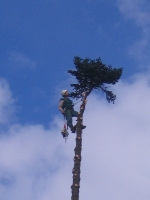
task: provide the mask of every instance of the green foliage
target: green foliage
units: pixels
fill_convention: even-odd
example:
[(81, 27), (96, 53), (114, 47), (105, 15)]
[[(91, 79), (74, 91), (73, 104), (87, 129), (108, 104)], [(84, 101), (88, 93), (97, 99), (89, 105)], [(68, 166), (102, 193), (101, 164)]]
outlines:
[(111, 90), (110, 92), (107, 85), (111, 84), (113, 85), (117, 83), (120, 78), (121, 77), (123, 68), (113, 68), (110, 66), (106, 66), (106, 65), (102, 63), (101, 59), (99, 58), (95, 60), (92, 60), (88, 58), (84, 59), (82, 59), (79, 57), (74, 57), (74, 62), (76, 70), (68, 70), (68, 74), (69, 73), (73, 76), (75, 76), (78, 82), (79, 83), (73, 84), (71, 84), (71, 87), (73, 87), (73, 92), (69, 95), (73, 98), (75, 98), (77, 99), (81, 97), (82, 92), (89, 91), (89, 95), (93, 90), (100, 90), (104, 92), (106, 94), (106, 98), (108, 102), (114, 102), (116, 98), (116, 95), (113, 94)]

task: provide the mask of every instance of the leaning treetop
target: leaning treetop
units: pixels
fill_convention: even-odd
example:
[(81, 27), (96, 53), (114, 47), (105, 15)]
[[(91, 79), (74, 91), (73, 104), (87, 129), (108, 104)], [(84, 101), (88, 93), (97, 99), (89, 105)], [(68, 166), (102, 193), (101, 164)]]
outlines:
[(117, 83), (120, 78), (121, 77), (123, 68), (113, 68), (109, 65), (107, 66), (104, 64), (102, 62), (100, 58), (93, 60), (92, 60), (88, 58), (84, 59), (79, 58), (81, 57), (74, 57), (74, 62), (76, 70), (68, 70), (68, 74), (69, 73), (73, 76), (75, 76), (78, 82), (77, 84), (71, 84), (71, 87), (73, 87), (74, 92), (71, 93), (70, 96), (77, 99), (81, 97), (82, 92), (89, 91), (89, 95), (93, 90), (99, 90), (103, 91), (106, 95), (106, 98), (108, 102), (114, 102), (117, 96), (112, 93), (113, 92), (108, 90), (108, 85), (111, 84), (113, 85)]

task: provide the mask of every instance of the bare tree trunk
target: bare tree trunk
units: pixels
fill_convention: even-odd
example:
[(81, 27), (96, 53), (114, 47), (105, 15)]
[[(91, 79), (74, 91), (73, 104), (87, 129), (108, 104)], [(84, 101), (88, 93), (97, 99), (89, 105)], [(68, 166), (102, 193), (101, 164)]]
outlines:
[(86, 101), (87, 94), (85, 92), (83, 95), (83, 99), (82, 99), (83, 101), (80, 107), (80, 111), (78, 117), (76, 127), (76, 146), (74, 150), (75, 151), (74, 162), (74, 167), (72, 171), (73, 175), (73, 183), (71, 187), (72, 191), (72, 195), (71, 200), (79, 200), (79, 196), (80, 180), (80, 174), (81, 158), (82, 142), (82, 128), (83, 114), (85, 109)]

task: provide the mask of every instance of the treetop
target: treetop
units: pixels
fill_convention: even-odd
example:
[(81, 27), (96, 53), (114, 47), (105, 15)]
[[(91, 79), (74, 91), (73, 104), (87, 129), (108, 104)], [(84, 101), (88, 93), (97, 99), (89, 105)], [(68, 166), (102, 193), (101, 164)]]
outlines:
[(75, 66), (76, 70), (68, 70), (68, 74), (69, 72), (71, 75), (76, 77), (77, 83), (71, 84), (70, 84), (73, 88), (73, 92), (69, 94), (72, 98), (76, 98), (77, 99), (81, 97), (82, 92), (89, 91), (89, 95), (93, 90), (99, 90), (103, 91), (106, 95), (106, 98), (108, 102), (114, 102), (117, 96), (112, 93), (113, 92), (108, 90), (108, 85), (112, 84), (113, 85), (117, 83), (120, 78), (122, 74), (123, 68), (114, 68), (110, 65), (106, 66), (108, 65), (103, 64), (100, 58), (98, 58), (94, 60), (92, 60), (88, 58), (83, 59), (79, 57), (75, 56), (73, 61), (74, 61)]

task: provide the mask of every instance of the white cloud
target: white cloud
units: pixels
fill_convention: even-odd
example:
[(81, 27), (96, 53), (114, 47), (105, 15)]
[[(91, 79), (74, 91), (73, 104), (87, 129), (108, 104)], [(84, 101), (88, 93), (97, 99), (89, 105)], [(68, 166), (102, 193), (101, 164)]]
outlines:
[(117, 0), (120, 11), (124, 16), (126, 19), (131, 20), (140, 28), (142, 33), (142, 37), (140, 38), (131, 45), (130, 46), (128, 50), (129, 55), (139, 62), (139, 65), (142, 67), (149, 67), (149, 63), (150, 45), (150, 14), (149, 10), (150, 6), (150, 2), (147, 0)]
[(8, 59), (9, 61), (9, 66), (15, 68), (22, 69), (26, 69), (26, 68), (30, 69), (34, 69), (36, 65), (36, 63), (30, 59), (24, 54), (17, 52), (11, 52)]
[[(81, 173), (81, 178), (80, 199), (84, 199), (123, 200), (142, 200), (140, 199), (149, 200), (150, 194), (149, 190), (150, 180), (150, 163), (149, 159), (150, 155), (150, 133), (149, 135), (150, 125), (149, 121), (150, 117), (150, 77), (144, 74), (135, 76), (128, 82), (120, 82), (114, 87), (114, 92), (117, 96), (117, 100), (115, 104), (108, 104), (103, 96), (93, 95), (89, 97), (84, 116), (84, 122), (87, 126), (83, 133), (83, 143)], [(63, 123), (62, 119), (56, 116), (49, 129), (45, 129), (42, 125), (20, 125), (15, 124), (11, 126), (5, 135), (3, 134), (0, 139), (0, 199), (5, 200), (30, 200), (67, 199), (71, 198), (72, 173), (75, 142), (75, 134), (70, 134), (67, 144), (64, 142), (60, 133)]]
[(14, 98), (13, 100), (12, 95), (10, 91), (9, 86), (6, 80), (2, 79), (0, 79), (0, 125), (4, 124), (8, 124), (12, 118), (12, 116), (15, 111), (14, 102)]
[[(48, 199), (52, 196), (56, 189), (56, 195), (60, 195), (57, 190), (57, 186), (61, 190), (66, 190), (68, 181), (67, 177), (70, 177), (70, 173), (66, 172), (71, 171), (69, 168), (68, 161), (70, 164), (73, 156), (73, 147), (68, 147), (64, 142), (60, 134), (61, 126), (57, 125), (55, 129), (45, 130), (42, 126), (38, 125), (30, 126), (26, 126), (14, 125), (6, 134), (5, 136), (1, 137), (0, 144), (0, 199), (6, 199), (27, 200), (38, 199), (36, 200)], [(71, 155), (68, 149), (72, 150)], [(66, 181), (66, 184), (63, 183)]]
[(131, 19), (135, 21), (137, 25), (143, 28), (149, 26), (150, 24), (150, 17), (149, 8), (150, 4), (149, 6), (149, 1), (145, 0), (117, 0), (119, 7), (120, 10), (124, 15), (127, 19)]
[(150, 133), (149, 135), (150, 125), (149, 121), (150, 115), (150, 105), (149, 101), (150, 97), (150, 87), (149, 85), (150, 77), (142, 76), (138, 76), (133, 79), (133, 84), (120, 83), (116, 88), (118, 99), (115, 105), (108, 105), (101, 99), (97, 97), (92, 97), (87, 108), (85, 118), (88, 125), (87, 129), (87, 133), (84, 134), (83, 151), (83, 159), (82, 170), (83, 182), (82, 199), (85, 199), (86, 191), (96, 191), (98, 192), (88, 193), (90, 200), (93, 195), (93, 199), (115, 199), (130, 200), (135, 199), (139, 200), (143, 199), (148, 200), (150, 195), (149, 191), (150, 177), (150, 163), (149, 159), (150, 153), (150, 148), (149, 144), (150, 140)]

